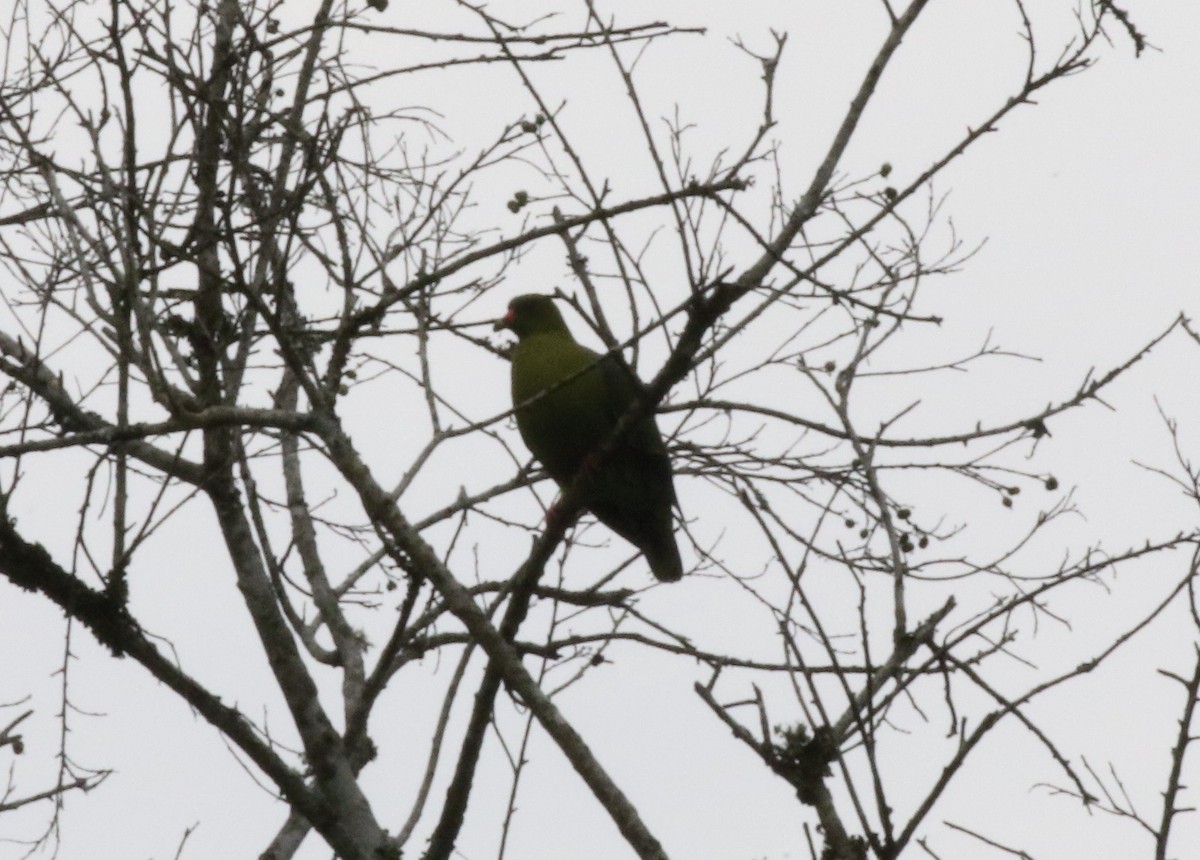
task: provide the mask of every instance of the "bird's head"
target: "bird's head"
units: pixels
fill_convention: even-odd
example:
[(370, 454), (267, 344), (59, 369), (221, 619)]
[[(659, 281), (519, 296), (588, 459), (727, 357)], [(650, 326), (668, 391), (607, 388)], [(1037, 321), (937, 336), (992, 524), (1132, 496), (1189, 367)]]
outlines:
[(495, 323), (494, 330), (510, 329), (520, 340), (532, 334), (554, 332), (569, 332), (562, 316), (551, 296), (542, 294), (525, 294), (512, 299), (504, 316)]

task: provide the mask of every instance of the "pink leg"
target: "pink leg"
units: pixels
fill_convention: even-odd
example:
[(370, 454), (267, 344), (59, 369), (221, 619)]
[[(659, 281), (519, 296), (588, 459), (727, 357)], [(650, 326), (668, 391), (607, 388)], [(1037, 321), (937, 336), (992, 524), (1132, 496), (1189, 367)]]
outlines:
[(559, 525), (562, 517), (556, 500), (547, 510), (545, 516), (545, 521), (548, 528), (553, 529)]
[(586, 478), (592, 476), (599, 470), (602, 460), (601, 455), (597, 452), (592, 452), (585, 456), (578, 467), (577, 473), (577, 477)]

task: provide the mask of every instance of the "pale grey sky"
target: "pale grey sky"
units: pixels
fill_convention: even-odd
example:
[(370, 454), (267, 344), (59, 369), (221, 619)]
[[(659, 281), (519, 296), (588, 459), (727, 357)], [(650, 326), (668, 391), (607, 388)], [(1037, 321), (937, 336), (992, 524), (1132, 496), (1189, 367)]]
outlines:
[[(945, 172), (934, 186), (961, 239), (983, 247), (958, 273), (927, 286), (926, 304), (946, 321), (905, 345), (895, 364), (930, 362), (969, 350), (985, 339), (1042, 361), (989, 361), (905, 397), (922, 400), (906, 430), (1024, 415), (1072, 392), (1092, 366), (1103, 372), (1128, 357), (1179, 314), (1200, 312), (1195, 257), (1200, 245), (1200, 7), (1182, 0), (1129, 0), (1124, 4), (1155, 47), (1135, 61), (1129, 41), (1115, 26), (1097, 67), (1053, 86)], [(186, 827), (198, 824), (182, 855), (190, 859), (255, 857), (283, 820), (284, 808), (254, 781), (213, 730), (130, 661), (114, 661), (81, 629), (72, 637), (72, 700), (91, 714), (71, 714), (71, 752), (81, 763), (117, 770), (97, 792), (68, 798), (60, 856), (68, 860), (171, 859)], [(736, 743), (690, 691), (706, 673), (642, 651), (615, 651), (616, 662), (562, 697), (561, 705), (676, 859), (784, 860), (808, 857), (801, 825), (815, 822), (786, 786)], [(707, 35), (681, 35), (651, 47), (635, 73), (652, 122), (678, 111), (697, 127), (690, 140), (700, 158), (745, 141), (761, 108), (759, 70), (729, 40), (768, 51), (771, 28), (790, 34), (775, 92), (781, 167), (788, 189), (801, 190), (885, 31), (879, 0), (744, 3), (648, 2), (607, 5), (620, 16), (707, 26)], [(1108, 548), (1194, 526), (1196, 512), (1131, 461), (1167, 465), (1172, 452), (1153, 399), (1200, 445), (1200, 406), (1194, 393), (1199, 346), (1178, 337), (1151, 356), (1111, 393), (1115, 414), (1098, 405), (1056, 421), (1034, 456), (1076, 494), (1086, 515), (1065, 523), (1061, 539)], [(841, 170), (857, 178), (891, 162), (896, 186), (908, 182), (1000, 103), (1024, 72), (1014, 3), (934, 1), (889, 69)], [(147, 551), (137, 596), (177, 649), (182, 664), (251, 714), (286, 728), (286, 712), (274, 692), (220, 549), (192, 542), (188, 522), (173, 522)], [(1084, 811), (1033, 784), (1062, 779), (1050, 759), (1013, 724), (989, 739), (960, 780), (972, 788), (950, 794), (931, 820), (1017, 822), (1022, 846), (1038, 858), (1148, 858), (1145, 836), (1132, 823)], [(1036, 713), (1101, 770), (1111, 761), (1136, 785), (1164, 771), (1179, 692), (1148, 669), (1190, 654), (1183, 624), (1145, 636), (1119, 671), (1042, 702)], [(510, 849), (510, 860), (608, 860), (632, 855), (553, 744), (535, 730)], [(650, 173), (639, 140), (627, 144), (631, 118), (601, 51), (581, 60), (532, 68), (548, 95), (567, 100), (561, 119), (597, 175), (611, 178), (615, 200), (638, 195)], [(30, 752), (55, 746), (54, 706), (64, 621), (41, 601), (9, 587), (0, 589), (0, 702), (32, 693), (42, 719), (25, 729)], [(468, 152), (532, 107), (505, 65), (402, 77), (392, 103), (435, 107), (442, 127)], [(1103, 639), (1108, 601), (1136, 606), (1159, 564), (1183, 562), (1174, 557), (1123, 570), (1110, 585), (1116, 597), (1079, 595), (1071, 630), (1048, 625), (1035, 642), (1040, 667), (1075, 665)], [(429, 658), (426, 675), (402, 678), (372, 719), (378, 736), (425, 738), (451, 664)], [(770, 630), (745, 630), (723, 615), (720, 589), (685, 584), (643, 598), (711, 643), (772, 639)], [(406, 816), (425, 750), (384, 743), (363, 781), (388, 827), (398, 830)], [(478, 797), (485, 813), (469, 819), (458, 846), (464, 859), (493, 858), (508, 774), (491, 737)], [(507, 409), (507, 367), (480, 351), (452, 356), (446, 369), (477, 386), (481, 413)], [(516, 270), (521, 279), (477, 314), (498, 313), (512, 294), (569, 285), (556, 245), (534, 254)], [(438, 3), (394, 0), (379, 22), (434, 28), (464, 19)], [(511, 463), (446, 462), (439, 505), (473, 474), (505, 475)], [(911, 771), (915, 786), (933, 775), (923, 739), (891, 750)], [(942, 831), (935, 844), (942, 859), (988, 857), (978, 842)], [(1010, 536), (1021, 526), (965, 498), (960, 513)], [(358, 437), (385, 476), (391, 423)], [(34, 834), (40, 810), (0, 818), (0, 840)], [(385, 36), (372, 36), (361, 61), (386, 68), (395, 50)], [(369, 397), (346, 404), (350, 422), (399, 408)], [(1029, 569), (1059, 564), (1065, 548), (1052, 542), (1030, 548)], [(520, 225), (497, 206), (471, 215), (511, 235)], [(1188, 860), (1187, 845), (1200, 844), (1200, 824), (1182, 821), (1174, 856)], [(1070, 27), (1070, 3), (1029, 3), (1061, 8), (1047, 34)], [(531, 16), (532, 3), (492, 4), (501, 17)], [(581, 24), (580, 3), (537, 3)], [(314, 835), (298, 856), (306, 860), (330, 856)], [(505, 565), (517, 562), (521, 544), (500, 546)], [(0, 842), (0, 859), (22, 856), (19, 844)], [(427, 832), (419, 831), (405, 856), (418, 857)], [(515, 172), (492, 196), (529, 181)], [(1187, 762), (1200, 785), (1200, 751)], [(59, 510), (22, 513), (54, 520)], [(1045, 63), (1059, 45), (1047, 36)], [(767, 696), (787, 699), (783, 682)], [(516, 728), (511, 707), (498, 718)]]

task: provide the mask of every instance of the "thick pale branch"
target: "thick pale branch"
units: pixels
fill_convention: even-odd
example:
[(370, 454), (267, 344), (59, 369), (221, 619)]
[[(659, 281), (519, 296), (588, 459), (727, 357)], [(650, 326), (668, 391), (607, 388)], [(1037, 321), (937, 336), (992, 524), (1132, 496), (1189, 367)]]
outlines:
[[(237, 577), (238, 586), (304, 746), (306, 757), (322, 795), (335, 811), (339, 824), (338, 844), (330, 843), (342, 853), (353, 848), (347, 856), (369, 858), (372, 851), (388, 852), (389, 839), (377, 822), (356, 780), (356, 770), (346, 747), (321, 704), (317, 688), (276, 599), (275, 592), (260, 555), (231, 475), (215, 469), (204, 487), (213, 503)], [(219, 449), (223, 443), (209, 441), (208, 450)]]
[(462, 584), (457, 581), (431, 548), (403, 517), (388, 494), (375, 480), (347, 437), (335, 422), (327, 420), (320, 430), (333, 463), (357, 492), (369, 517), (382, 528), (407, 560), (410, 575), (427, 578), (443, 597), (448, 607), (464, 624), (495, 666), (503, 680), (531, 711), (545, 730), (554, 740), (612, 818), (632, 848), (645, 860), (663, 860), (666, 856), (660, 844), (646, 827), (637, 811), (605, 771), (582, 738), (540, 688), (523, 665), (518, 652), (489, 620)]

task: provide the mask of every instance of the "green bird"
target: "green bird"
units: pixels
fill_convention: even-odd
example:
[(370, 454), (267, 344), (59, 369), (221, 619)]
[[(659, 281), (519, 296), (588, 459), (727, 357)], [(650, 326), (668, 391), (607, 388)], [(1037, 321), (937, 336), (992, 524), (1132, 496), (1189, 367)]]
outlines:
[(529, 294), (513, 298), (504, 317), (494, 327), (512, 330), (519, 339), (511, 355), (511, 384), (518, 428), (526, 445), (561, 488), (583, 480), (584, 505), (605, 525), (639, 549), (660, 581), (677, 581), (683, 576), (682, 562), (673, 532), (672, 511), (677, 502), (668, 452), (652, 414), (633, 424), (611, 452), (598, 459), (593, 456), (637, 398), (642, 384), (617, 358), (599, 354), (577, 343), (550, 295)]

